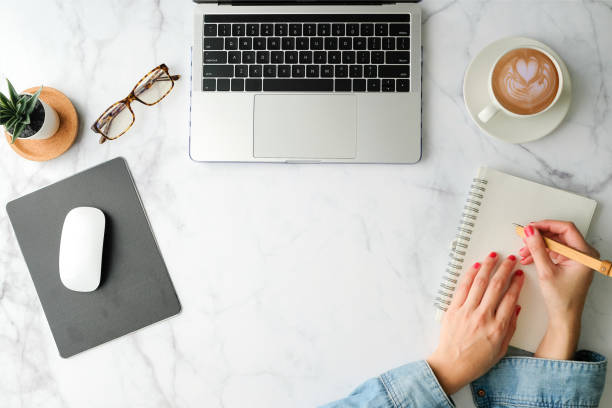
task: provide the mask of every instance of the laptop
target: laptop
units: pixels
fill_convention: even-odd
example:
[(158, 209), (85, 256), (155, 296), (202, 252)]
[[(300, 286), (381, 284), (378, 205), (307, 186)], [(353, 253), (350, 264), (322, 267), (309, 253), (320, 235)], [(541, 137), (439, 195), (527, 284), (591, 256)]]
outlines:
[(210, 162), (299, 162), (384, 163), (416, 163), (421, 156), (421, 11), (419, 6), (408, 0), (392, 2), (363, 1), (295, 0), (222, 0), (218, 3), (195, 0), (189, 152), (192, 160)]

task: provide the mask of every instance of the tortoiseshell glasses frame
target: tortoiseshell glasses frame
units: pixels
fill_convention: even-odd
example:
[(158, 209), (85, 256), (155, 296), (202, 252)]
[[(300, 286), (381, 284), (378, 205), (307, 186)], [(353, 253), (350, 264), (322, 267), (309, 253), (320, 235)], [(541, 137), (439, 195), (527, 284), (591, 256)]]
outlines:
[[(128, 131), (135, 121), (135, 116), (131, 106), (131, 102), (137, 101), (145, 105), (150, 106), (157, 104), (170, 93), (174, 86), (174, 82), (180, 78), (180, 75), (170, 75), (168, 68), (165, 64), (161, 64), (153, 69), (139, 80), (127, 97), (109, 106), (98, 118), (91, 127), (93, 131), (101, 135), (99, 142), (101, 144), (109, 140), (117, 139)], [(127, 107), (132, 116), (131, 121), (128, 126), (117, 134), (109, 134), (112, 121)], [(155, 85), (164, 82), (164, 87), (158, 90), (164, 93), (159, 96), (155, 96), (153, 100), (144, 100), (143, 95)], [(170, 81), (170, 86), (168, 87), (167, 81)]]

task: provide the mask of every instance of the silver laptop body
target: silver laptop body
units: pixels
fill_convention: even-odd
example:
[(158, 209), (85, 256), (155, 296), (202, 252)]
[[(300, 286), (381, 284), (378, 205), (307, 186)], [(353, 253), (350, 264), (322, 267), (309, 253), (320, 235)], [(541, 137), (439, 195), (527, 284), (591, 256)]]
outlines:
[(189, 150), (192, 160), (208, 162), (298, 162), (374, 163), (416, 163), (421, 157), (421, 12), (419, 5), (403, 3), (372, 5), (247, 5), (217, 4), (194, 4), (194, 36), (192, 52), (192, 77)]

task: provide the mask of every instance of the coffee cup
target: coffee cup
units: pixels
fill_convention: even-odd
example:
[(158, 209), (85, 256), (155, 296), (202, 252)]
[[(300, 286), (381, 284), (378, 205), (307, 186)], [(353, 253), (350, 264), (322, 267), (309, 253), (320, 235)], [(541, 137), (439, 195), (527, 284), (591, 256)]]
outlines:
[(496, 60), (492, 66), (488, 78), (488, 87), (490, 102), (478, 115), (479, 120), (486, 123), (499, 112), (515, 118), (525, 118), (537, 116), (549, 110), (559, 100), (563, 87), (563, 74), (558, 60), (548, 52), (536, 46), (526, 45), (506, 49)]

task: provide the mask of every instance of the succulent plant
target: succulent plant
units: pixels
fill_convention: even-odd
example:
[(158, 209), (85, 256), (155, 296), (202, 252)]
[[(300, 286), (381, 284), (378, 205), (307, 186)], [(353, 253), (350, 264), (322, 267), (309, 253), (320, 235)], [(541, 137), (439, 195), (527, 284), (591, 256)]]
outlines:
[(34, 95), (25, 94), (19, 95), (15, 90), (11, 82), (7, 79), (9, 94), (9, 98), (0, 92), (0, 125), (3, 125), (7, 131), (11, 134), (12, 138), (11, 143), (14, 143), (17, 138), (20, 137), (26, 126), (30, 124), (30, 116), (37, 104), (39, 96), (42, 90), (42, 85)]

